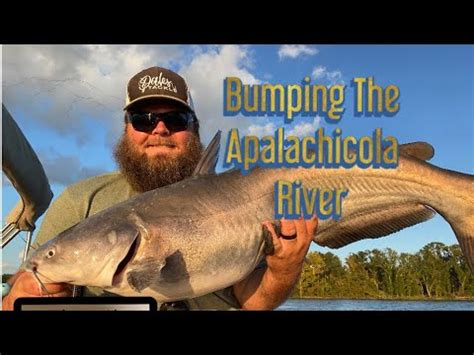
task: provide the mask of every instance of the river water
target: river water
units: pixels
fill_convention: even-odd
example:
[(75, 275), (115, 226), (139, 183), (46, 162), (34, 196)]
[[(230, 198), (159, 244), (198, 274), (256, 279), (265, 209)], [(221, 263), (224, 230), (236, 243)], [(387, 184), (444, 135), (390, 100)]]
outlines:
[(280, 306), (277, 310), (294, 311), (309, 311), (313, 310), (334, 311), (411, 311), (474, 311), (474, 300), (468, 301), (421, 301), (365, 300), (338, 300), (290, 299)]

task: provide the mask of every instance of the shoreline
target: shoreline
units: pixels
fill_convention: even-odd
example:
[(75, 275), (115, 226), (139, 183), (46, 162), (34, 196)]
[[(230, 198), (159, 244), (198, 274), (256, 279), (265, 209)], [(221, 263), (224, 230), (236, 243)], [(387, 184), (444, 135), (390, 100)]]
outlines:
[(402, 298), (360, 298), (340, 297), (338, 298), (334, 297), (330, 298), (322, 297), (291, 297), (286, 300), (303, 300), (334, 301), (344, 301), (342, 300), (351, 301), (426, 301), (454, 301), (452, 302), (461, 301), (474, 301), (474, 297), (466, 297), (444, 298), (430, 298), (424, 297)]

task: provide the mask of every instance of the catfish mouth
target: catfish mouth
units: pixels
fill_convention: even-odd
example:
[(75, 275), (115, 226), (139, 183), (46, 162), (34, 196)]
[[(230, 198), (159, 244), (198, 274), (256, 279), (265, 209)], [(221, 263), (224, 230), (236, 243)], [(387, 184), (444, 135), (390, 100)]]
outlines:
[(127, 253), (122, 260), (118, 265), (112, 279), (112, 286), (115, 287), (119, 286), (123, 279), (127, 265), (133, 260), (138, 250), (139, 244), (139, 234), (137, 234), (129, 248), (128, 252)]

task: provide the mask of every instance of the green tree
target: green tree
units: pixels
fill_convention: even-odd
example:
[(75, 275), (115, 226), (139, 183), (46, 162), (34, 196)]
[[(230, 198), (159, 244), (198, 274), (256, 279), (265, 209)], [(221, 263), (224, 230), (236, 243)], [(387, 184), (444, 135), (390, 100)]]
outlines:
[(416, 254), (420, 257), (418, 260), (419, 274), (422, 286), (426, 296), (431, 297), (435, 296), (436, 297), (449, 295), (450, 293), (449, 258), (451, 258), (451, 254), (447, 246), (442, 243), (436, 242), (427, 244)]
[(8, 282), (6, 281), (12, 276), (14, 275), (10, 274), (2, 274), (2, 283)]
[(307, 256), (297, 286), (297, 292), (300, 297), (310, 296), (314, 297), (319, 296), (323, 296), (325, 287), (321, 284), (320, 279), (320, 275), (324, 273), (326, 268), (324, 260), (319, 252), (310, 252)]
[(449, 252), (451, 257), (448, 263), (449, 273), (451, 285), (451, 292), (458, 296), (466, 296), (469, 292), (469, 286), (474, 283), (473, 276), (468, 266), (467, 262), (462, 253), (461, 249), (459, 245), (455, 244), (448, 247)]
[(423, 287), (420, 280), (417, 267), (418, 261), (417, 262), (418, 256), (412, 254), (406, 253), (401, 253), (399, 256), (397, 275), (394, 286), (395, 294), (399, 297), (412, 297), (423, 296)]
[(330, 252), (322, 254), (323, 259), (325, 264), (325, 268), (324, 273), (320, 276), (323, 278), (326, 287), (325, 294), (326, 297), (336, 297), (334, 298), (344, 297), (344, 294), (347, 292), (344, 281), (346, 274), (346, 270), (342, 264), (341, 260), (334, 254)]
[(399, 254), (390, 248), (382, 250), (375, 249), (362, 251), (348, 256), (343, 264), (339, 258), (332, 253), (311, 252), (307, 256), (299, 281), (296, 286), (293, 295), (295, 297), (357, 298), (422, 297), (474, 297), (474, 277), (458, 245), (447, 246), (442, 243), (428, 243), (415, 254), (405, 253)]
[(386, 249), (384, 252), (377, 249), (373, 249), (368, 256), (368, 267), (369, 273), (376, 283), (378, 289), (384, 293), (390, 295), (395, 295), (395, 288), (398, 266), (398, 256), (397, 252), (391, 249)]
[(360, 298), (369, 297), (369, 298), (381, 296), (377, 286), (377, 280), (371, 275), (368, 256), (369, 258), (370, 251), (362, 251), (355, 254), (350, 254), (346, 259), (347, 272), (346, 277), (346, 294), (350, 297)]

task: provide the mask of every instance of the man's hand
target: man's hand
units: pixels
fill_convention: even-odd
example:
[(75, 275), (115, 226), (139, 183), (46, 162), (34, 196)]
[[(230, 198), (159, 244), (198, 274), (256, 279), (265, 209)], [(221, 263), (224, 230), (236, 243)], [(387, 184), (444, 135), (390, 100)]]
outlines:
[(282, 220), (280, 235), (277, 234), (271, 222), (264, 222), (263, 225), (271, 232), (274, 249), (273, 253), (266, 257), (268, 271), (281, 281), (287, 280), (288, 282), (293, 281), (293, 286), (296, 282), (298, 277), (302, 270), (303, 264), (317, 226), (317, 219), (314, 217), (308, 221), (301, 218), (297, 220)]
[(72, 286), (67, 284), (46, 284), (43, 286), (47, 289), (42, 291), (42, 287), (31, 273), (22, 271), (16, 274), (7, 281), (11, 285), (11, 289), (8, 295), (3, 298), (2, 303), (2, 310), (13, 310), (14, 303), (17, 298), (24, 297), (68, 297), (72, 295)]
[(318, 224), (317, 217), (307, 220), (302, 219), (294, 220), (282, 220), (280, 235), (277, 235), (274, 227), (271, 222), (264, 222), (263, 224), (271, 234), (274, 248), (273, 252), (266, 257), (267, 269), (256, 270), (248, 277), (234, 286), (234, 293), (242, 308), (247, 309), (273, 309), (277, 307), (289, 297), (295, 285), (302, 270), (305, 258)]

